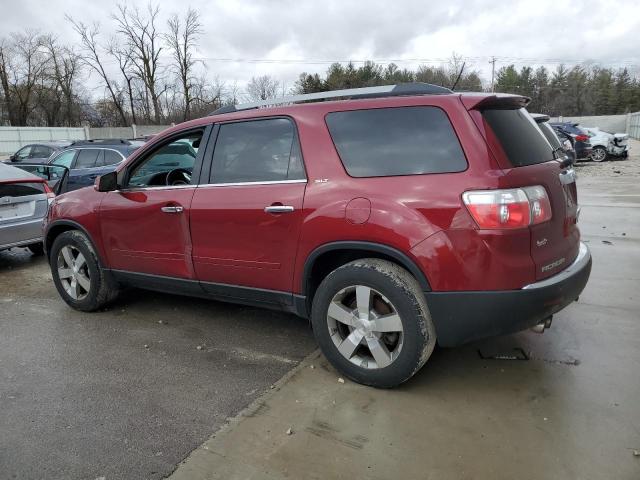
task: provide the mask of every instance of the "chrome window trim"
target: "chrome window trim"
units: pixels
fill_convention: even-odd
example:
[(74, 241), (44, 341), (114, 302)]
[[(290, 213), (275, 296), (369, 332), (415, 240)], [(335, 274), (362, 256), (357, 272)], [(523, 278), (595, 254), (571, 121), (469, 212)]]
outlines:
[(309, 181), (306, 179), (295, 179), (293, 180), (264, 181), (242, 182), (220, 183), (210, 183), (197, 185), (197, 187), (222, 187), (243, 186), (262, 185), (285, 184), (291, 184), (306, 183)]
[(188, 184), (190, 185), (178, 185), (160, 186), (138, 187), (123, 189), (114, 190), (113, 193), (124, 193), (142, 191), (167, 190), (175, 189), (194, 188), (198, 187), (198, 185), (194, 185)]

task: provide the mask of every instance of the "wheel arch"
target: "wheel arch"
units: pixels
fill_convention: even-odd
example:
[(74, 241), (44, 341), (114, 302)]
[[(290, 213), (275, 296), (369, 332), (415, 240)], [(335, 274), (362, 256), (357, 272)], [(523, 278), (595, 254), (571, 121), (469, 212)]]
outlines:
[(85, 234), (97, 255), (100, 265), (104, 267), (104, 263), (99, 251), (96, 247), (96, 245), (87, 229), (79, 223), (72, 220), (62, 219), (64, 220), (57, 220), (49, 224), (46, 229), (44, 237), (44, 243), (47, 259), (49, 259), (50, 251), (54, 241), (61, 234), (68, 231), (77, 230)]
[(301, 289), (301, 295), (306, 298), (307, 313), (316, 290), (323, 278), (329, 273), (340, 266), (357, 259), (366, 257), (385, 259), (398, 264), (404, 268), (415, 277), (423, 291), (432, 291), (426, 276), (413, 259), (396, 248), (380, 243), (364, 241), (338, 241), (319, 246), (308, 255), (304, 264)]

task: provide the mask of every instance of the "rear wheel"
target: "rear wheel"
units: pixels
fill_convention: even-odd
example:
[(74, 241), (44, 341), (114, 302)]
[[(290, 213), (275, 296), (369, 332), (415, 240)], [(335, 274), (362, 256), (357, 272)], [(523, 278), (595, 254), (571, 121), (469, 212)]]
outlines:
[(590, 154), (591, 158), (594, 162), (601, 162), (607, 159), (607, 152), (605, 148), (600, 146), (597, 146), (593, 148), (591, 155)]
[(55, 286), (65, 302), (75, 309), (83, 311), (93, 311), (103, 307), (117, 296), (118, 290), (117, 285), (108, 273), (101, 268), (97, 255), (90, 241), (84, 233), (77, 231), (68, 231), (59, 235), (53, 243), (50, 254), (50, 265)]
[(31, 251), (33, 255), (38, 256), (42, 256), (44, 253), (44, 246), (42, 242), (38, 242), (40, 243), (36, 243), (28, 245), (27, 248)]
[(436, 335), (423, 294), (417, 281), (406, 270), (395, 264), (381, 259), (363, 259), (351, 262), (330, 273), (319, 286), (313, 301), (312, 322), (315, 336), (325, 356), (339, 372), (358, 383), (385, 388), (393, 387), (411, 378), (422, 366), (430, 356), (435, 345)]

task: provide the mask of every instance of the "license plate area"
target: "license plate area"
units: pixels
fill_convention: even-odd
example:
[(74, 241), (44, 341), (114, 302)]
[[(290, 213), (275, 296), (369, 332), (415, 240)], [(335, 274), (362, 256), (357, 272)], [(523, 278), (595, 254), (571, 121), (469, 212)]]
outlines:
[(0, 204), (0, 221), (14, 220), (23, 218), (28, 217), (33, 215), (35, 208), (35, 201), (30, 201), (24, 202), (25, 201), (21, 202), (4, 204)]

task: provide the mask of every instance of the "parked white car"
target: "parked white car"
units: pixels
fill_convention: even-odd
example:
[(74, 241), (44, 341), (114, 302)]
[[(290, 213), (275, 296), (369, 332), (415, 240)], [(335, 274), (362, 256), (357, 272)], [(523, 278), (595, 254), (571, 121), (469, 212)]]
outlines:
[(582, 127), (589, 136), (589, 140), (593, 148), (590, 158), (594, 161), (599, 162), (606, 160), (610, 156), (627, 158), (628, 154), (628, 134), (622, 133), (618, 133), (614, 134), (601, 130), (597, 127), (590, 128)]

